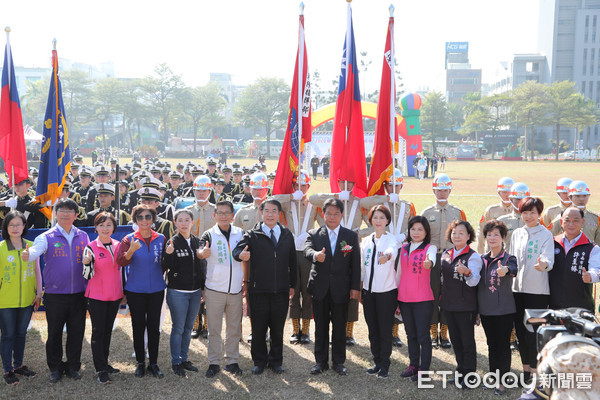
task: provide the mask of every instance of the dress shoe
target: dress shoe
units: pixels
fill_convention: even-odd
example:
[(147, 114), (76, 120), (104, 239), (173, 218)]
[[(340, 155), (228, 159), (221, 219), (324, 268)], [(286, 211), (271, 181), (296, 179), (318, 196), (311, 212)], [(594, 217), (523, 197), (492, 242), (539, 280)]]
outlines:
[(52, 371), (50, 374), (50, 381), (51, 383), (55, 383), (62, 379), (62, 372), (59, 370), (55, 370), (57, 371)]
[(205, 375), (207, 378), (211, 378), (215, 376), (220, 370), (220, 366), (215, 364), (211, 364), (208, 368), (205, 374)]
[(172, 369), (175, 375), (185, 378), (186, 377), (186, 373), (184, 368), (183, 368), (182, 364), (172, 364)]
[(137, 367), (134, 374), (136, 378), (137, 377), (140, 378), (145, 376), (146, 369), (145, 364), (146, 363), (142, 362), (137, 364)]
[(204, 329), (203, 329), (201, 333), (202, 337), (205, 339), (209, 338), (208, 337), (208, 330)]
[(193, 372), (197, 372), (199, 371), (198, 368), (193, 365), (191, 361), (185, 361), (181, 363), (181, 364), (184, 370), (185, 370)]
[(271, 370), (276, 374), (282, 374), (286, 371), (285, 370), (281, 365), (274, 365), (270, 366)]
[(256, 365), (252, 368), (251, 373), (254, 375), (259, 375), (263, 373), (264, 371), (264, 367)]
[(241, 376), (243, 373), (242, 369), (239, 367), (238, 363), (232, 363), (234, 364), (229, 364), (224, 367), (225, 371), (226, 371), (234, 375)]
[(299, 339), (299, 343), (302, 344), (309, 344), (311, 343), (310, 336), (307, 334), (301, 334)]
[(192, 330), (191, 334), (191, 338), (194, 339), (198, 338), (200, 335), (200, 331), (196, 329), (195, 329), (193, 330)]
[(147, 369), (155, 378), (159, 378), (160, 379), (164, 378), (164, 374), (162, 372), (159, 368), (157, 364), (149, 364)]
[(79, 372), (73, 368), (69, 368), (67, 371), (67, 376), (71, 378), (72, 379), (77, 380), (81, 379), (81, 376)]
[(451, 342), (447, 339), (442, 339), (444, 338), (440, 339), (440, 344), (443, 349), (447, 349), (452, 347), (451, 344)]
[(111, 383), (111, 379), (107, 371), (100, 371), (97, 378), (98, 382), (102, 384), (109, 384)]
[(354, 346), (356, 343), (355, 339), (352, 337), (346, 337), (346, 346)]
[(329, 365), (327, 364), (315, 364), (311, 369), (310, 373), (313, 375), (315, 375), (320, 374), (329, 369)]
[(115, 368), (110, 365), (108, 365), (107, 370), (106, 370), (108, 374), (112, 374), (119, 373), (120, 371), (119, 369)]
[(395, 347), (401, 347), (404, 345), (399, 337), (393, 337), (392, 340), (392, 345)]
[(291, 335), (290, 340), (290, 344), (296, 344), (300, 343), (300, 335), (299, 333), (295, 333)]
[(376, 365), (370, 368), (366, 371), (368, 375), (375, 375), (379, 372), (381, 368), (378, 366)]
[(337, 375), (345, 376), (347, 372), (346, 367), (342, 364), (337, 364), (339, 365), (334, 365), (332, 368), (333, 372), (334, 371), (339, 374)]

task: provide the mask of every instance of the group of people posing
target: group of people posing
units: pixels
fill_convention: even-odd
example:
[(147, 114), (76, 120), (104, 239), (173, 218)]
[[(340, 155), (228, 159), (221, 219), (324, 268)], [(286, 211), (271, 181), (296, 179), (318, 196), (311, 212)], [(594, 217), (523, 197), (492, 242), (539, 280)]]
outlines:
[[(70, 198), (61, 199), (53, 206), (57, 224), (31, 242), (24, 240), (28, 221), (20, 211), (10, 211), (3, 220), (0, 256), (4, 272), (0, 293), (0, 324), (5, 382), (16, 384), (20, 376), (36, 375), (23, 364), (26, 328), (33, 310), (42, 298), (41, 278), (43, 274), (48, 337), (46, 351), (51, 382), (57, 382), (65, 375), (78, 380), (86, 309), (92, 321), (92, 353), (98, 381), (107, 384), (118, 371), (108, 363), (112, 327), (120, 304), (129, 304), (136, 361), (135, 376), (164, 377), (158, 365), (162, 301), (166, 298), (172, 321), (170, 343), (172, 372), (181, 377), (199, 369), (187, 358), (193, 329), (204, 298), (208, 341), (208, 366), (205, 375), (213, 378), (223, 367), (226, 372), (240, 376), (239, 353), (244, 297), (251, 324), (252, 375), (268, 369), (283, 374), (283, 331), (288, 314), (293, 323), (292, 343), (310, 344), (310, 321), (314, 318), (314, 364), (309, 373), (316, 375), (331, 369), (337, 374), (346, 375), (346, 346), (354, 344), (353, 325), (358, 319), (358, 306), (362, 302), (374, 365), (365, 372), (387, 379), (393, 345), (401, 345), (397, 328), (401, 317), (406, 331), (410, 363), (400, 375), (416, 381), (430, 370), (433, 346), (452, 347), (456, 357), (457, 387), (467, 387), (462, 377), (476, 370), (475, 324), (481, 322), (488, 340), (490, 370), (504, 374), (511, 370), (511, 331), (515, 328), (525, 381), (533, 378), (537, 360), (535, 336), (524, 328), (524, 309), (580, 307), (594, 311), (592, 285), (600, 280), (599, 217), (585, 208), (591, 192), (585, 182), (560, 179), (557, 190), (562, 202), (545, 210), (541, 199), (531, 196), (526, 185), (503, 177), (496, 186), (501, 202), (487, 208), (477, 227), (471, 226), (462, 210), (448, 203), (453, 184), (447, 174), (438, 174), (431, 183), (436, 202), (417, 216), (413, 204), (398, 198), (404, 182), (399, 169), (383, 184), (387, 194), (359, 199), (352, 194), (353, 182), (339, 182), (342, 192), (307, 195), (311, 176), (302, 170), (294, 182), (294, 193), (269, 196), (270, 183), (265, 173), (255, 172), (248, 183), (252, 202), (235, 211), (234, 203), (226, 199), (209, 200), (214, 193), (210, 178), (198, 175), (192, 186), (195, 203), (173, 212), (173, 230), (163, 230), (155, 205), (143, 202), (131, 210), (134, 231), (119, 241), (112, 239), (118, 223), (115, 215), (104, 209), (93, 218), (98, 238), (91, 242), (86, 233), (74, 226), (80, 206)], [(66, 362), (63, 358), (62, 329), (67, 328)], [(499, 380), (495, 388), (497, 395), (506, 392)], [(39, 257), (44, 254), (46, 266), (40, 273)]]

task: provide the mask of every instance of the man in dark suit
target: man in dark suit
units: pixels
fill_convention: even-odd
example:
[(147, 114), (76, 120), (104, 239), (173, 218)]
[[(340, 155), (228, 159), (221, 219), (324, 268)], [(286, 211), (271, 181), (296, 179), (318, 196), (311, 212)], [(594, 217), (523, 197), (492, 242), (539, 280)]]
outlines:
[(346, 357), (346, 346), (345, 333), (348, 303), (350, 298), (355, 299), (359, 298), (361, 272), (360, 267), (360, 253), (359, 240), (356, 233), (341, 226), (344, 209), (343, 203), (340, 199), (331, 198), (325, 202), (323, 208), (325, 219), (325, 226), (309, 231), (304, 252), (305, 257), (312, 262), (311, 270), (308, 285), (308, 292), (312, 297), (313, 311), (315, 322), (315, 356), (316, 364), (311, 370), (311, 374), (319, 374), (328, 369), (329, 329), (329, 323), (332, 322), (332, 369), (340, 375), (346, 375), (344, 364)]

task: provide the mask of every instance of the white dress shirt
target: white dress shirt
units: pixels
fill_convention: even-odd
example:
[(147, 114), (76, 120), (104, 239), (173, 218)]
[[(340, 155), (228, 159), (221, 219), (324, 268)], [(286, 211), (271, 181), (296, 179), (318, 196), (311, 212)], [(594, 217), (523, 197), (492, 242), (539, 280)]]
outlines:
[[(43, 254), (47, 251), (48, 245), (46, 235), (48, 231), (36, 237), (34, 240), (32, 247), (29, 248), (29, 261), (35, 261)], [(72, 226), (69, 234), (57, 223), (56, 227), (67, 240), (70, 247), (75, 234), (75, 230)]]
[(270, 238), (271, 236), (271, 229), (272, 229), (277, 242), (279, 242), (279, 239), (281, 234), (281, 230), (279, 225), (277, 223), (274, 228), (270, 228), (264, 223), (262, 223), (261, 226), (264, 233)]

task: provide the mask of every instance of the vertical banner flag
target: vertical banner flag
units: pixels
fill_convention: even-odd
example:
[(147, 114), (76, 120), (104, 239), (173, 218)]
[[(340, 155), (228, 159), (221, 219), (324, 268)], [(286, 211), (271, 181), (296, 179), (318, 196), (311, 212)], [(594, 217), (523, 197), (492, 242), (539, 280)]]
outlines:
[(299, 19), (299, 38), (297, 55), (291, 92), (289, 112), (286, 133), (277, 168), (273, 189), (273, 194), (289, 194), (293, 192), (292, 183), (298, 175), (303, 161), (304, 144), (311, 141), (311, 92), (304, 31), (304, 17), (301, 12)]
[(337, 193), (344, 189), (338, 186), (338, 180), (354, 182), (353, 194), (358, 197), (365, 197), (367, 188), (366, 169), (366, 160), (365, 156), (361, 101), (354, 35), (353, 31), (351, 3), (347, 2), (347, 29), (343, 54), (334, 122), (332, 140), (330, 178), (331, 191)]
[(396, 115), (396, 91), (394, 74), (395, 66), (394, 35), (393, 37), (394, 23), (394, 18), (390, 15), (383, 59), (383, 65), (378, 105), (372, 163), (369, 175), (368, 190), (368, 196), (385, 194), (383, 183), (393, 175), (394, 161), (395, 157), (398, 152), (398, 148), (399, 142)]
[[(52, 52), (52, 72), (47, 107), (44, 120), (42, 146), (36, 195), (36, 199), (43, 205), (52, 205), (62, 192), (66, 177), (71, 170), (69, 143), (66, 119), (63, 105), (61, 85), (59, 77), (57, 52), (54, 48)], [(40, 210), (50, 219), (52, 211), (45, 207)]]
[[(0, 156), (4, 161), (4, 167), (9, 179), (9, 186), (12, 187), (15, 183), (19, 183), (28, 178), (28, 169), (21, 111), (9, 38), (10, 29), (6, 27), (7, 37), (2, 74), (2, 85), (0, 109)], [(14, 183), (13, 180), (13, 171), (14, 173)]]

